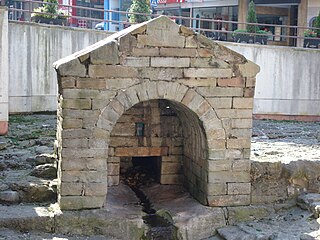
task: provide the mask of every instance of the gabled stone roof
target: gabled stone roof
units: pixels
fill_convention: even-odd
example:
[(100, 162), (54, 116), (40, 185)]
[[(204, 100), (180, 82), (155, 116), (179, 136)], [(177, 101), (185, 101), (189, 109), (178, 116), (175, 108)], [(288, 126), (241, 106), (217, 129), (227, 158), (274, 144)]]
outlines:
[(121, 65), (121, 52), (130, 57), (134, 46), (149, 48), (153, 47), (182, 48), (201, 48), (202, 57), (210, 57), (217, 60), (215, 68), (225, 68), (224, 65), (228, 63), (228, 68), (232, 68), (236, 72), (242, 69), (231, 67), (234, 65), (241, 65), (244, 71), (251, 70), (250, 75), (255, 76), (259, 71), (259, 67), (253, 63), (249, 61), (243, 56), (214, 41), (211, 40), (200, 34), (198, 34), (186, 27), (178, 25), (165, 16), (161, 16), (143, 23), (133, 25), (102, 40), (86, 48), (71, 55), (61, 59), (54, 63), (54, 67), (60, 76), (73, 76), (84, 77), (88, 75), (88, 71), (87, 67), (88, 63), (93, 64), (98, 64)]

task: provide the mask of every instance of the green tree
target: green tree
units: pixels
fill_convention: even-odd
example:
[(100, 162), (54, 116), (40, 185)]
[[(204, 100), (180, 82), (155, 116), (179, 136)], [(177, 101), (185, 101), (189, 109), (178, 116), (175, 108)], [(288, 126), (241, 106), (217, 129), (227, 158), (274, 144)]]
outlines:
[[(319, 28), (320, 28), (320, 10), (319, 13), (315, 20), (314, 25), (314, 27)], [(315, 32), (316, 32), (318, 37), (320, 37), (320, 30), (316, 30)]]
[[(251, 23), (257, 23), (257, 18), (255, 9), (255, 5), (253, 1), (254, 0), (251, 0), (249, 4), (248, 14), (247, 19), (247, 23)], [(247, 32), (252, 33), (257, 33), (255, 32), (259, 31), (259, 28), (257, 26), (253, 25), (249, 25), (247, 24), (247, 26), (246, 28)]]
[[(143, 13), (150, 14), (150, 7), (147, 1), (145, 0), (133, 0), (129, 10), (130, 13)], [(129, 21), (133, 23), (140, 23), (149, 20), (150, 18), (149, 16), (133, 14), (129, 14)]]

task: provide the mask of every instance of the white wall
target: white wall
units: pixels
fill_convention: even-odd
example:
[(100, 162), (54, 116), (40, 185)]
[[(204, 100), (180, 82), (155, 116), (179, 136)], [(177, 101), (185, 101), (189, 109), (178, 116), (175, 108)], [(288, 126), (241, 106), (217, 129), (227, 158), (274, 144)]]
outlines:
[(9, 80), (8, 73), (8, 18), (8, 13), (5, 7), (0, 7), (0, 134), (2, 134), (6, 132), (8, 117), (8, 78)]
[[(11, 113), (18, 112), (55, 111), (57, 90), (56, 74), (52, 67), (53, 62), (102, 39), (107, 36), (107, 32), (84, 29), (78, 29), (17, 22), (9, 22), (9, 64), (10, 68), (9, 75), (9, 109)], [(221, 43), (238, 52), (260, 65), (261, 71), (257, 77), (254, 107), (254, 114), (314, 115), (320, 115), (320, 50), (315, 50), (296, 48), (233, 43), (221, 42)]]
[(109, 33), (99, 31), (66, 27), (43, 25), (33, 23), (15, 22), (9, 22), (9, 64), (10, 68), (9, 73), (9, 110), (11, 113), (18, 112), (55, 111), (56, 107), (57, 86), (56, 73), (52, 66), (53, 62), (61, 58), (71, 54), (88, 46), (106, 37)]
[(254, 113), (258, 114), (307, 115), (320, 116), (320, 50), (316, 50), (296, 48), (271, 46), (250, 45), (246, 44), (222, 43), (227, 47), (242, 54), (248, 59), (258, 64), (262, 71), (257, 75), (257, 79), (254, 102)]

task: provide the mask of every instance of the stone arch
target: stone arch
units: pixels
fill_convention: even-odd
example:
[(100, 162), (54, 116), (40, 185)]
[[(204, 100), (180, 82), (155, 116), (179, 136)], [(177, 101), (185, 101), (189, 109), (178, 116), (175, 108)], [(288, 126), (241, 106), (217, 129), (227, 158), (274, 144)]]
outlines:
[[(97, 132), (102, 132), (106, 131), (108, 135), (104, 135), (99, 139), (95, 138), (99, 148), (99, 143), (105, 143), (107, 147), (105, 150), (108, 151), (110, 140), (110, 135), (120, 117), (127, 111), (139, 103), (146, 102), (153, 100), (168, 100), (172, 107), (177, 113), (184, 129), (184, 144), (189, 146), (183, 151), (185, 184), (191, 194), (204, 205), (208, 205), (208, 180), (210, 164), (208, 160), (210, 151), (224, 147), (226, 134), (221, 121), (217, 116), (214, 109), (204, 97), (191, 88), (179, 83), (162, 81), (152, 82), (147, 81), (128, 88), (123, 91), (119, 91), (116, 97), (106, 104), (101, 113), (97, 122)], [(112, 185), (117, 184), (119, 180), (109, 176), (108, 185)]]

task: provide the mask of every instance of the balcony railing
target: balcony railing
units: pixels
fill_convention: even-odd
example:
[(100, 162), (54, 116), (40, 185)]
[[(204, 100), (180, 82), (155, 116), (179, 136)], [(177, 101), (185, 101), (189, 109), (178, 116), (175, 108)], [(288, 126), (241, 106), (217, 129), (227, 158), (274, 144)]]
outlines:
[[(320, 31), (320, 28), (315, 28), (299, 26), (278, 25), (270, 24), (258, 24), (202, 18), (196, 18), (181, 16), (168, 16), (174, 21), (185, 26), (189, 27), (195, 31), (215, 40), (226, 41), (231, 41), (266, 44), (294, 46), (301, 46), (304, 42), (304, 46), (318, 48), (320, 43), (320, 38), (308, 37), (304, 35), (305, 31), (313, 32)], [(9, 3), (9, 19), (15, 21), (26, 21), (43, 22), (49, 24), (56, 24), (74, 27), (104, 29), (106, 24), (106, 29), (110, 31), (119, 31), (133, 24), (128, 19), (130, 14), (143, 15), (151, 19), (160, 15), (154, 14), (133, 13), (125, 11), (109, 10), (105, 10), (96, 6), (77, 6), (62, 4), (57, 4), (58, 13), (54, 14), (37, 12), (36, 8), (43, 6), (53, 4), (34, 0), (14, 0)], [(253, 25), (262, 30), (273, 29), (274, 31), (263, 32), (259, 31), (252, 33), (241, 31), (233, 31), (239, 28), (244, 29), (246, 25)], [(46, 20), (40, 20), (40, 16), (46, 17)], [(312, 43), (315, 40), (319, 40), (318, 42)], [(53, 19), (59, 19), (62, 21), (57, 21)], [(108, 16), (105, 21), (104, 16)], [(37, 18), (32, 16), (36, 14)]]

